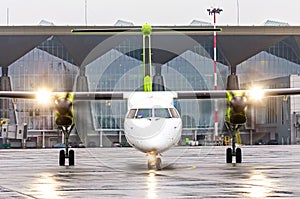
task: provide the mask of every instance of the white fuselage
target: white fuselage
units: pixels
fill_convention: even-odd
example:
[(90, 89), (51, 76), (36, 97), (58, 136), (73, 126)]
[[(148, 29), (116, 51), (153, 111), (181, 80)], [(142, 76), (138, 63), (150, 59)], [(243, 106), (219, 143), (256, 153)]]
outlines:
[(126, 115), (124, 123), (125, 133), (127, 140), (132, 146), (141, 151), (145, 153), (154, 153), (158, 154), (167, 150), (171, 147), (177, 144), (180, 139), (182, 130), (182, 122), (180, 117), (177, 111), (173, 105), (173, 94), (170, 92), (136, 92), (131, 95), (128, 99), (128, 107), (129, 109)]

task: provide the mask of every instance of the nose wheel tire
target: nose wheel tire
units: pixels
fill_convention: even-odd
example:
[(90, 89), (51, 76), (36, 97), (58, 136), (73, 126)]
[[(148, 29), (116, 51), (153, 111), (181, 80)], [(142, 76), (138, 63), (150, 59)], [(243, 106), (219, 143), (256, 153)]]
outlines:
[(162, 168), (162, 163), (161, 158), (157, 157), (154, 162), (154, 160), (148, 160), (148, 170), (161, 170)]
[(156, 170), (161, 170), (162, 168), (162, 163), (161, 158), (157, 158), (156, 165)]

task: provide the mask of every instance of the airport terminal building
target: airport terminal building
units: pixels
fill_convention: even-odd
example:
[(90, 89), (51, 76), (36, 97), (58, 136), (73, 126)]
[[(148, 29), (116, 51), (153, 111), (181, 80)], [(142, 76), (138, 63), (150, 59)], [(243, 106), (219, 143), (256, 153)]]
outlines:
[[(1, 75), (0, 82), (2, 91), (35, 91), (43, 87), (56, 91), (136, 91), (141, 90), (143, 69), (142, 64), (142, 35), (123, 32), (114, 35), (109, 29), (125, 28), (120, 26), (82, 27), (60, 26), (0, 26), (0, 57)], [(226, 85), (226, 76), (232, 72), (237, 73), (244, 88), (254, 83), (260, 83), (270, 88), (294, 87), (298, 85), (300, 69), (300, 27), (286, 26), (226, 26), (217, 36), (217, 67), (218, 89), (224, 89)], [(174, 27), (163, 27), (172, 31), (161, 34), (153, 32), (152, 37), (152, 59), (153, 69), (152, 74), (161, 74), (164, 78), (165, 90), (180, 91), (203, 90), (214, 90), (213, 34), (209, 32), (196, 32), (185, 33), (173, 31)], [(251, 105), (248, 110), (248, 123), (242, 131), (242, 139), (245, 144), (253, 144), (261, 140), (266, 143), (270, 140), (275, 140), (280, 144), (296, 144), (299, 140), (300, 109), (297, 105), (300, 101), (299, 97), (269, 98), (266, 103)], [(76, 126), (72, 138), (72, 142), (82, 142), (89, 147), (110, 146), (115, 142), (125, 141), (123, 121), (127, 108), (126, 99), (116, 101), (94, 101), (83, 103), (79, 103), (75, 106)], [(1, 118), (9, 118), (11, 123), (19, 124), (26, 123), (28, 127), (28, 138), (26, 142), (35, 147), (50, 147), (61, 141), (61, 134), (55, 125), (53, 108), (41, 105), (32, 100), (20, 100), (2, 99), (0, 104)], [(214, 123), (214, 102), (209, 100), (181, 100), (176, 102), (183, 121), (183, 129), (182, 144), (187, 136), (191, 139), (212, 135)], [(71, 30), (81, 28), (106, 29), (106, 32), (100, 34), (96, 33), (82, 34), (71, 33)], [(225, 105), (225, 100), (218, 101), (219, 136), (223, 133), (223, 109)], [(18, 147), (19, 140), (9, 140)], [(182, 26), (182, 28), (194, 28), (198, 26)]]

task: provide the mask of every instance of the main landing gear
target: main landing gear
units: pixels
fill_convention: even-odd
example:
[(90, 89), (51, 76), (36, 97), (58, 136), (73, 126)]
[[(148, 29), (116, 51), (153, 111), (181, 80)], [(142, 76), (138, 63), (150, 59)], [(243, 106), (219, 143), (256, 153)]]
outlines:
[(68, 146), (69, 140), (69, 136), (73, 127), (74, 126), (68, 127), (62, 126), (62, 128), (61, 128), (65, 138), (65, 150), (60, 150), (59, 155), (59, 166), (65, 166), (65, 160), (68, 159), (69, 161), (69, 166), (74, 166), (75, 164), (75, 154), (74, 150), (69, 150), (69, 144)]
[(234, 128), (231, 132), (232, 142), (232, 148), (227, 148), (226, 151), (226, 163), (232, 163), (233, 156), (235, 156), (236, 162), (237, 163), (242, 163), (242, 152), (240, 148), (236, 148), (236, 137), (238, 130), (238, 128)]
[(151, 153), (147, 153), (148, 159), (148, 170), (161, 170), (162, 168), (162, 162), (160, 157), (158, 157), (158, 154), (154, 152), (149, 152)]

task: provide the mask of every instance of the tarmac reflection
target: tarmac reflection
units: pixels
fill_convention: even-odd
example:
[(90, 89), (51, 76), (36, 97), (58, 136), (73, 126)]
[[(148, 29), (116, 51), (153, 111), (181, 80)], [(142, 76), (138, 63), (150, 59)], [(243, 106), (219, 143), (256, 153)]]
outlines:
[(249, 181), (246, 186), (250, 186), (246, 189), (246, 196), (252, 198), (264, 198), (268, 197), (274, 187), (274, 185), (270, 179), (268, 179), (266, 175), (265, 175), (260, 171), (253, 171), (253, 172), (250, 176)]
[(44, 173), (39, 176), (39, 178), (34, 182), (33, 183), (32, 192), (36, 192), (39, 196), (39, 198), (62, 198), (57, 194), (60, 192), (56, 191), (59, 189), (59, 184), (51, 174), (47, 173)]
[(156, 172), (155, 170), (151, 170), (148, 172), (147, 181), (147, 198), (150, 199), (156, 199), (157, 197), (157, 185), (156, 176)]

